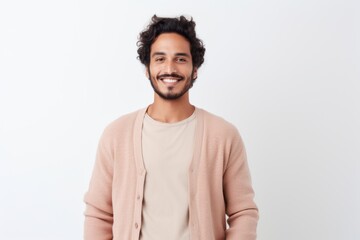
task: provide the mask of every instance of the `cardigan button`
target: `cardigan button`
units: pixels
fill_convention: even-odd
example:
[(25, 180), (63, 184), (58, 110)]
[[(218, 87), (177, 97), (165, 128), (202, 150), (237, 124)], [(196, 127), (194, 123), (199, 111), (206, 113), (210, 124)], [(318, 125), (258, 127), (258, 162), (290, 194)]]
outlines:
[(137, 200), (140, 200), (140, 195), (137, 195)]
[(138, 227), (138, 223), (135, 223), (135, 227), (137, 230)]

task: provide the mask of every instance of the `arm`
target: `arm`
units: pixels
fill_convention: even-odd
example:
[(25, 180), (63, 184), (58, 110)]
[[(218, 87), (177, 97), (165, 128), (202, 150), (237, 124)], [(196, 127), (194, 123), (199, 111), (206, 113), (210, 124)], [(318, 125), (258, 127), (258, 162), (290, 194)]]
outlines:
[(235, 135), (232, 139), (232, 142), (229, 156), (223, 178), (224, 190), (224, 195), (226, 206), (226, 215), (227, 213), (229, 227), (226, 231), (226, 240), (256, 240), (256, 231), (258, 219), (258, 209), (253, 199), (254, 197), (254, 192), (251, 183), (251, 178), (248, 166), (245, 148), (241, 138), (237, 130)]
[(113, 155), (111, 149), (111, 144), (107, 141), (104, 133), (100, 140), (97, 152), (95, 165), (93, 171), (88, 191), (85, 195), (84, 200), (86, 204), (84, 228), (84, 240), (109, 240), (113, 238), (112, 233), (113, 216), (112, 203), (112, 189), (113, 167)]

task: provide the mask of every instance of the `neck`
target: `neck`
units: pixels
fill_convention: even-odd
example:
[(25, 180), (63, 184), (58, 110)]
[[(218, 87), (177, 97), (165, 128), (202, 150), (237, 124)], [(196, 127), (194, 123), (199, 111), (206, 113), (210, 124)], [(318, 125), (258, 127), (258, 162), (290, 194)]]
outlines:
[(189, 117), (194, 113), (195, 107), (189, 103), (189, 93), (184, 94), (181, 98), (174, 100), (167, 100), (163, 99), (154, 92), (154, 102), (149, 106), (147, 110), (147, 114), (152, 118), (158, 121), (168, 123), (172, 123), (180, 121), (185, 119)]

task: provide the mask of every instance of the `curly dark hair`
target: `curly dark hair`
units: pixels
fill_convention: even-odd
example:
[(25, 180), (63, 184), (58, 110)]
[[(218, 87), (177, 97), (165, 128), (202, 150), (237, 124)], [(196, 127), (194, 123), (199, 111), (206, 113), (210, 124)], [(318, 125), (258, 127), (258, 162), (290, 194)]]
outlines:
[(169, 18), (157, 17), (155, 14), (152, 18), (150, 23), (145, 30), (140, 33), (139, 37), (139, 41), (137, 42), (138, 50), (138, 58), (142, 64), (149, 67), (150, 59), (150, 52), (151, 46), (158, 36), (163, 33), (177, 33), (183, 36), (189, 41), (193, 64), (194, 67), (199, 68), (204, 61), (204, 57), (205, 51), (204, 45), (202, 41), (196, 37), (195, 26), (196, 25), (192, 18), (189, 20), (182, 15), (177, 18)]

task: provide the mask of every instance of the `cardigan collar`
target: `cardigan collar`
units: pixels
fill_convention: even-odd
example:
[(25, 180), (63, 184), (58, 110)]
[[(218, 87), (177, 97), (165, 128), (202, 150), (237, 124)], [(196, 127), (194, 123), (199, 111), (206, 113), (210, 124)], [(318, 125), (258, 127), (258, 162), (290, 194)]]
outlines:
[[(142, 150), (142, 134), (143, 120), (145, 116), (148, 107), (138, 110), (135, 121), (134, 125), (133, 134), (133, 139), (134, 153), (136, 165), (136, 168), (138, 175), (142, 175), (146, 173), (146, 171), (143, 159)], [(195, 137), (193, 157), (189, 167), (189, 171), (192, 172), (197, 171), (198, 161), (200, 158), (203, 134), (204, 122), (204, 112), (202, 109), (195, 106), (196, 110), (196, 120)]]

